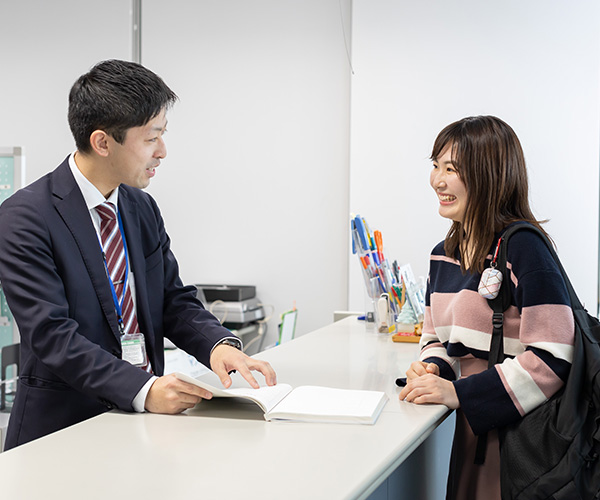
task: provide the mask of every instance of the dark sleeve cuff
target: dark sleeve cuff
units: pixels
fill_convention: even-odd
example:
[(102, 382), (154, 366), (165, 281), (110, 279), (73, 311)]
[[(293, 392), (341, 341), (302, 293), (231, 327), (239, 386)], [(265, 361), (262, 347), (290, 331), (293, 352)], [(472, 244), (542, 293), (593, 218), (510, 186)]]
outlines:
[(496, 369), (489, 369), (480, 373), (469, 376), (453, 382), (461, 408), (474, 434), (479, 435), (494, 429), (503, 427), (520, 419), (520, 415), (503, 385)]

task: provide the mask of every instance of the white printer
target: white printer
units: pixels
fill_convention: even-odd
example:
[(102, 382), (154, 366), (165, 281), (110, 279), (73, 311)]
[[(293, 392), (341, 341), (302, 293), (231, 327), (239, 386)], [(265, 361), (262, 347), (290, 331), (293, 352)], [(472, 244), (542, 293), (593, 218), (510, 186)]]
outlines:
[(232, 329), (239, 329), (247, 326), (252, 323), (265, 318), (265, 313), (260, 301), (256, 296), (256, 289), (254, 286), (240, 285), (205, 285), (197, 284), (196, 287), (198, 291), (197, 295), (199, 300), (204, 304), (206, 308), (220, 320), (225, 327)]

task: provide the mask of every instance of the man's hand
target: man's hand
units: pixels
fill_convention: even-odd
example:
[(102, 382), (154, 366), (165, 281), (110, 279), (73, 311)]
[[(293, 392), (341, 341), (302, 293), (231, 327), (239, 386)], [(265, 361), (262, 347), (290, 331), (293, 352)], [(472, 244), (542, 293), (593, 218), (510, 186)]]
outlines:
[(172, 374), (160, 377), (154, 381), (147, 395), (145, 403), (145, 409), (150, 412), (155, 413), (176, 414), (193, 407), (203, 399), (211, 399), (212, 395), (210, 392), (197, 386), (180, 380)]
[(229, 373), (235, 370), (240, 373), (247, 382), (254, 388), (259, 388), (259, 384), (250, 371), (254, 370), (259, 371), (265, 378), (267, 385), (272, 386), (277, 383), (275, 372), (269, 363), (251, 358), (238, 349), (234, 347), (224, 344), (220, 344), (214, 348), (210, 358), (210, 364), (211, 368), (220, 379), (224, 387), (228, 388), (232, 383)]

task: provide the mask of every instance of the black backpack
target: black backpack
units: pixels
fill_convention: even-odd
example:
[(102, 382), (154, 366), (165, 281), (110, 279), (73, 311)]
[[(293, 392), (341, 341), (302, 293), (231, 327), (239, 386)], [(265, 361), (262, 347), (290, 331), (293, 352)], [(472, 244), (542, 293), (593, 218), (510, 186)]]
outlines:
[[(546, 402), (526, 415), (519, 421), (500, 430), (501, 478), (502, 499), (532, 500), (537, 499), (568, 500), (591, 500), (600, 498), (600, 322), (583, 308), (549, 240), (538, 228), (528, 224), (516, 224), (508, 228), (501, 238), (497, 262), (497, 267), (507, 280), (506, 262), (508, 239), (518, 230), (530, 230), (540, 235), (548, 247), (562, 274), (569, 294), (575, 322), (575, 341), (572, 365), (566, 385)], [(487, 300), (494, 313), (494, 328), (490, 350), (489, 367), (504, 360), (502, 331), (503, 313), (510, 305), (510, 287), (502, 286), (498, 298)]]

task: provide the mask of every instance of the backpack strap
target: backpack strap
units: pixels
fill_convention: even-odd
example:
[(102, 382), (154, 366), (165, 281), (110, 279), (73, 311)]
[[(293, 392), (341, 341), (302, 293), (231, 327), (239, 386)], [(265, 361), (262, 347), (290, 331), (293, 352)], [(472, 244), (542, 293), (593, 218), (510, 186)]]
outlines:
[(504, 234), (500, 237), (498, 255), (496, 262), (496, 268), (502, 273), (504, 286), (500, 286), (500, 292), (496, 298), (492, 299), (488, 299), (488, 304), (493, 311), (493, 315), (492, 319), (493, 325), (493, 329), (488, 360), (488, 368), (492, 368), (496, 364), (500, 363), (504, 361), (503, 338), (503, 328), (504, 312), (510, 307), (511, 301), (511, 295), (507, 277), (507, 261), (508, 241), (514, 232), (529, 226), (524, 224), (518, 224), (507, 229)]
[[(554, 256), (553, 250), (544, 234), (537, 227), (527, 224), (517, 224), (508, 228), (500, 237), (498, 255), (496, 262), (496, 268), (502, 273), (503, 279), (503, 284), (497, 297), (493, 299), (488, 299), (488, 304), (493, 312), (492, 323), (493, 321), (493, 329), (488, 358), (488, 369), (491, 369), (495, 364), (504, 362), (503, 331), (504, 311), (510, 307), (511, 299), (510, 289), (508, 285), (507, 274), (507, 263), (508, 241), (513, 234), (520, 230), (530, 230), (539, 234), (544, 240), (549, 247)], [(476, 450), (474, 463), (480, 465), (485, 462), (485, 458), (487, 446), (487, 433), (478, 436), (477, 446)]]
[[(501, 363), (504, 359), (503, 338), (503, 329), (504, 311), (510, 306), (510, 290), (508, 286), (501, 286), (499, 295), (494, 299), (488, 299), (488, 305), (493, 309), (493, 329), (488, 358), (488, 369), (492, 368), (495, 364)], [(485, 461), (487, 446), (487, 433), (478, 436), (477, 445), (475, 455), (474, 463), (481, 466)], [(501, 263), (499, 258), (497, 267), (502, 273), (504, 278), (506, 275), (506, 255)], [(499, 245), (506, 247), (503, 241)], [(499, 266), (502, 262), (503, 267)]]

